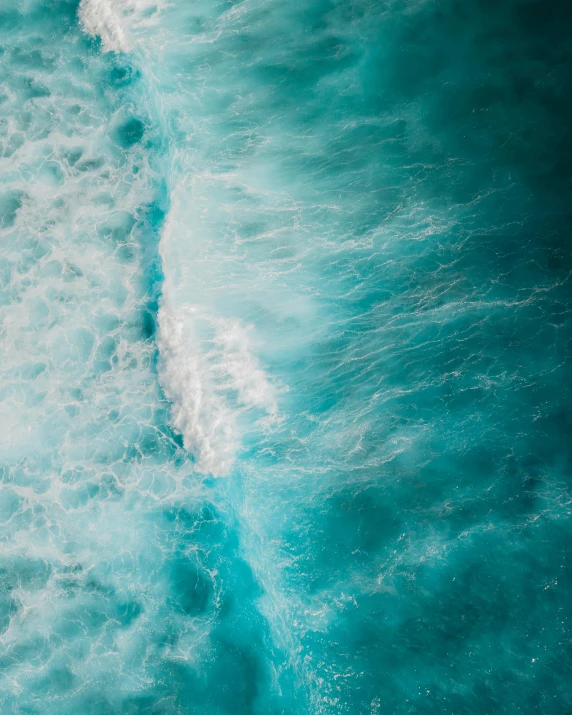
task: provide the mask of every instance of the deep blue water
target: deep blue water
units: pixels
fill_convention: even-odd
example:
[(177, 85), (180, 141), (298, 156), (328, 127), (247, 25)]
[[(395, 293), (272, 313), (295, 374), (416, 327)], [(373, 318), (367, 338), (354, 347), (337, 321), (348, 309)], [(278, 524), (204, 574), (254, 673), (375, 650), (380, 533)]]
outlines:
[(522, 714), (565, 715), (572, 712), (572, 361), (572, 7), (563, 0), (308, 0), (220, 2), (216, 0), (2, 0), (0, 7), (0, 710), (3, 714), (90, 715)]

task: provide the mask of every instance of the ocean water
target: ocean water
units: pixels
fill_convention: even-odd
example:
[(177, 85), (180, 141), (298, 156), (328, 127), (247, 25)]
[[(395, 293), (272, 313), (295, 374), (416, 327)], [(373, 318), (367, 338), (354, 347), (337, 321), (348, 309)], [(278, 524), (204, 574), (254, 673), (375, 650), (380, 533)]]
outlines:
[(2, 0), (0, 4), (0, 712), (4, 715), (212, 715), (403, 714), (476, 715), (572, 712), (572, 238), (572, 8), (563, 0), (283, 0)]

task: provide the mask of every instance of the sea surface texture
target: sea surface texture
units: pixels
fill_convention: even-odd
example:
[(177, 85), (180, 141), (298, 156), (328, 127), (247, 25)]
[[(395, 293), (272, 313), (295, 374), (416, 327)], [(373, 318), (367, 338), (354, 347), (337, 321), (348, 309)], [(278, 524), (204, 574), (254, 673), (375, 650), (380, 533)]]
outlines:
[(562, 0), (0, 0), (0, 713), (6, 715), (567, 715), (572, 708), (572, 4)]

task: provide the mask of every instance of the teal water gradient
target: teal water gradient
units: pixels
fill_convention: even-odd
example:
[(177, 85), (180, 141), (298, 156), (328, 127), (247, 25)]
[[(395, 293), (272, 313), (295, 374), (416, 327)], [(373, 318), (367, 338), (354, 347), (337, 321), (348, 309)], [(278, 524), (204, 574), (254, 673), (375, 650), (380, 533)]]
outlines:
[(121, 0), (6, 0), (0, 9), (1, 283), (0, 698), (2, 713), (96, 714), (119, 713), (455, 713), (565, 713), (572, 709), (570, 634), (571, 305), (570, 192), (572, 139), (570, 10), (561, 1), (278, 2), (271, 0), (158, 4)]

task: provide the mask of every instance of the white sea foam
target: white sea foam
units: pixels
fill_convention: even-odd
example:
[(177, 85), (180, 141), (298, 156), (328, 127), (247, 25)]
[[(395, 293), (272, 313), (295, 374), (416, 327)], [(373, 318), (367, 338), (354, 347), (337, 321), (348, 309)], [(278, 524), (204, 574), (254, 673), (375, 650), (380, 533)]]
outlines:
[[(188, 306), (176, 315), (163, 302), (158, 317), (159, 328), (157, 341), (161, 357), (159, 367), (159, 379), (165, 394), (172, 404), (171, 422), (174, 428), (183, 435), (185, 448), (195, 456), (197, 471), (225, 477), (231, 469), (240, 440), (238, 421), (239, 414), (252, 409), (261, 410), (271, 419), (276, 417), (277, 407), (275, 391), (258, 359), (251, 350), (250, 331), (237, 319), (212, 318), (196, 307)], [(215, 331), (212, 340), (204, 341), (200, 337), (196, 328), (200, 325), (209, 327)], [(229, 403), (229, 396), (233, 397), (234, 409)], [(205, 341), (213, 347), (205, 350)]]
[(165, 6), (160, 0), (81, 0), (79, 8), (79, 17), (84, 30), (89, 36), (100, 37), (104, 52), (128, 52), (132, 50), (136, 41), (137, 30), (153, 22), (154, 16)]
[(79, 7), (79, 17), (85, 32), (89, 35), (100, 37), (104, 51), (123, 52), (128, 52), (131, 48), (131, 44), (127, 38), (123, 22), (123, 3), (112, 0), (82, 0)]
[(252, 326), (246, 327), (239, 319), (219, 319), (215, 321), (217, 331), (214, 341), (216, 346), (220, 351), (220, 368), (225, 377), (226, 385), (237, 393), (239, 403), (245, 406), (263, 409), (270, 415), (275, 415), (277, 411), (276, 397), (275, 390), (261, 364), (253, 352), (251, 342)]
[(235, 422), (231, 411), (217, 393), (209, 377), (209, 371), (195, 345), (189, 330), (191, 323), (176, 317), (164, 304), (160, 309), (158, 317), (159, 327), (157, 341), (161, 356), (159, 378), (165, 394), (172, 404), (171, 420), (174, 428), (183, 435), (185, 448), (196, 457), (196, 469), (202, 472), (222, 476), (227, 474), (231, 467), (236, 447)]

